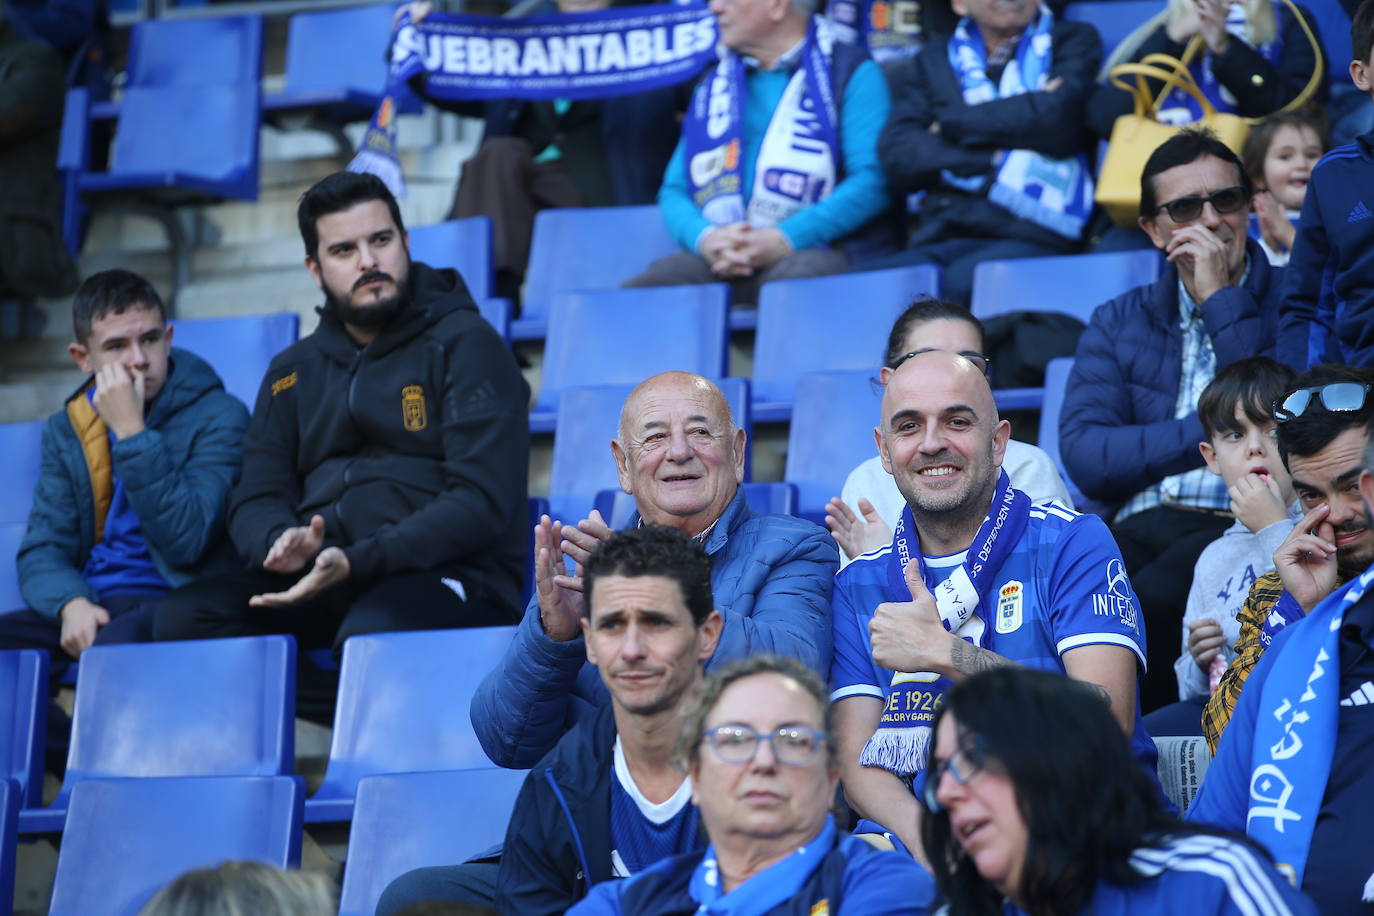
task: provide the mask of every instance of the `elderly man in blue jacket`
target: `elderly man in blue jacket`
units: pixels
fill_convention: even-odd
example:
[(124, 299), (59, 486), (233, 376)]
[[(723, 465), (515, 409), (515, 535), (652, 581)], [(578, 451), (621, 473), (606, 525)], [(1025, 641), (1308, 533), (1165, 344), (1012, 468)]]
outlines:
[(1175, 685), (1171, 667), (1179, 629), (1197, 555), (1233, 522), (1226, 484), (1204, 467), (1198, 444), (1206, 439), (1195, 408), (1200, 394), (1219, 369), (1247, 356), (1274, 355), (1281, 276), (1246, 233), (1253, 185), (1234, 153), (1207, 131), (1184, 130), (1159, 146), (1144, 167), (1139, 223), (1168, 261), (1157, 282), (1131, 291), (1099, 307), (1079, 343), (1061, 419), (1062, 454), (1070, 476), (1088, 497), (1111, 506), (1112, 527), (1129, 575), (1144, 608), (1149, 649), (1140, 702), (1147, 711), (1172, 701)]
[(0, 649), (41, 648), (51, 652), (54, 676), (94, 643), (151, 639), (151, 603), (168, 590), (209, 572), (234, 569), (236, 560), (225, 536), (228, 493), (240, 475), (241, 442), (248, 419), (246, 407), (226, 391), (212, 368), (192, 353), (170, 349), (173, 335), (157, 292), (143, 277), (121, 269), (94, 274), (78, 289), (73, 308), (76, 341), (68, 347), (76, 364), (90, 376), (47, 423), (43, 435), (41, 468), (27, 530), (18, 554), (19, 583), (27, 608), (0, 616)]
[[(673, 527), (700, 541), (711, 558), (711, 586), (725, 625), (717, 647), (706, 663), (706, 670), (759, 651), (795, 657), (820, 673), (828, 668), (831, 654), (830, 593), (838, 562), (837, 548), (825, 529), (793, 517), (758, 514), (748, 507), (742, 488), (746, 433), (735, 425), (723, 395), (711, 381), (686, 372), (666, 372), (644, 381), (630, 394), (622, 410), (619, 435), (610, 445), (623, 489), (634, 496), (637, 514), (630, 527), (643, 523)], [(588, 664), (581, 632), (583, 609), (581, 576), (565, 574), (563, 554), (580, 565), (611, 532), (598, 512), (573, 527), (544, 518), (536, 529), (536, 592), (506, 656), (481, 684), (470, 706), (473, 726), (486, 753), (498, 766), (530, 767), (550, 750), (571, 723), (589, 709), (607, 704), (609, 697), (594, 667)]]

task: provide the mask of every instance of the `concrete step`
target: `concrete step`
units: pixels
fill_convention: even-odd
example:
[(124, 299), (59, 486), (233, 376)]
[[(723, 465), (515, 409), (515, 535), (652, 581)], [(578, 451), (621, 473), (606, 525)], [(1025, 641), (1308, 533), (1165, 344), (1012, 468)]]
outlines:
[(43, 419), (58, 409), (83, 381), (85, 375), (73, 366), (69, 371), (49, 370), (38, 373), (37, 378), (0, 385), (0, 423), (22, 422)]

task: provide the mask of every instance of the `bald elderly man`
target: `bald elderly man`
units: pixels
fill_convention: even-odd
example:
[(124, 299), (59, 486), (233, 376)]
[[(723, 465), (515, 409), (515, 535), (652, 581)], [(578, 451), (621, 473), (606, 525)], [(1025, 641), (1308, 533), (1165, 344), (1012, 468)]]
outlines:
[[(796, 657), (823, 676), (831, 662), (830, 596), (839, 553), (826, 530), (797, 518), (756, 513), (747, 505), (742, 487), (746, 435), (735, 424), (723, 395), (712, 382), (691, 373), (667, 372), (644, 381), (629, 395), (621, 412), (619, 435), (609, 444), (623, 490), (634, 497), (637, 513), (629, 527), (643, 523), (674, 527), (701, 541), (711, 559), (711, 587), (725, 626), (716, 649), (705, 665), (708, 672), (724, 663), (759, 652)], [(588, 663), (581, 633), (582, 589), (580, 577), (565, 575), (563, 554), (580, 564), (611, 531), (597, 512), (575, 526), (544, 518), (535, 531), (536, 592), (502, 662), (486, 677), (471, 703), (471, 721), (485, 752), (500, 767), (532, 767), (584, 711), (610, 702), (596, 669)], [(642, 667), (651, 674), (655, 659), (646, 657)]]
[(1153, 776), (1156, 751), (1140, 720), (1136, 679), (1146, 656), (1138, 606), (1111, 534), (1098, 516), (1078, 514), (1052, 501), (1033, 505), (1000, 468), (1011, 429), (998, 415), (986, 376), (961, 355), (932, 350), (907, 361), (888, 380), (875, 437), (878, 454), (906, 501), (890, 547), (858, 557), (837, 577), (832, 605), (835, 651), (830, 677), (845, 793), (851, 807), (914, 850), (919, 850), (920, 796), (931, 737), (929, 724), (949, 685), (979, 671), (1011, 663), (1060, 672), (1098, 687), (1132, 743), (1134, 754)]

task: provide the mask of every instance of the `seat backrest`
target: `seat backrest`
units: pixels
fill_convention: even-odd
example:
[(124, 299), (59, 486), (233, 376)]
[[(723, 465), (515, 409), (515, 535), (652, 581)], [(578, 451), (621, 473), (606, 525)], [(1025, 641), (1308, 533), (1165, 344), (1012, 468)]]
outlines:
[(41, 803), (43, 760), (46, 737), (45, 729), (48, 700), (48, 655), (38, 650), (0, 650), (0, 780), (12, 780), (19, 789), (18, 797), (24, 807), (35, 807)]
[(554, 295), (568, 291), (617, 289), (624, 282), (642, 272), (654, 261), (681, 249), (669, 234), (656, 205), (633, 207), (547, 209), (538, 213), (535, 220), (525, 284), (522, 318), (548, 317)]
[(880, 423), (881, 392), (872, 371), (811, 373), (798, 380), (788, 442), (784, 480), (797, 486), (797, 515), (819, 522), (823, 519), (824, 506), (830, 498), (840, 495), (845, 478), (858, 464), (877, 454), (872, 430)]
[(380, 894), (393, 879), (414, 868), (458, 863), (503, 839), (518, 792), (526, 776), (525, 771), (492, 768), (477, 770), (373, 776), (359, 782), (341, 894), (340, 916), (373, 916)]
[(25, 608), (26, 604), (20, 591), (17, 567), (17, 555), (28, 525), (23, 522), (0, 522), (0, 608), (4, 609), (0, 613)]
[[(89, 916), (96, 913), (132, 916), (161, 888), (189, 869), (214, 866), (227, 860), (252, 860), (283, 868), (300, 864), (303, 786), (299, 777), (278, 777), (117, 779), (85, 781), (73, 790), (56, 870), (50, 913), (54, 916)], [(112, 867), (111, 856), (117, 854), (117, 867)]]
[(119, 777), (279, 775), (293, 772), (294, 765), (295, 640), (286, 635), (196, 641), (96, 646), (82, 653), (66, 776), (57, 806), (74, 785), (86, 779)]
[[(764, 514), (793, 515), (796, 510), (796, 487), (787, 483), (744, 483), (746, 500), (754, 511)], [(621, 529), (628, 525), (636, 510), (633, 496), (618, 489), (609, 489), (598, 492), (594, 506), (613, 529)]]
[(288, 92), (354, 90), (380, 96), (385, 90), (387, 75), (387, 50), (395, 5), (383, 3), (333, 10), (296, 12), (289, 21), (286, 54), (284, 88)]
[(215, 185), (213, 189), (197, 185), (196, 189), (241, 198), (256, 198), (258, 183), (258, 148), (260, 112), (260, 94), (257, 83), (220, 86), (164, 86), (127, 89), (122, 98), (117, 129), (110, 160), (110, 176), (136, 176), (145, 181), (172, 173)]
[[(26, 523), (31, 507), (33, 492), (39, 478), (44, 421), (15, 423), (0, 424), (0, 476), (4, 481), (4, 486), (0, 486), (0, 523)], [(1, 556), (0, 562), (6, 562)]]
[(256, 396), (272, 359), (298, 339), (299, 316), (292, 312), (270, 314), (201, 319), (174, 320), (173, 345), (190, 351), (210, 363), (223, 382), (227, 391), (240, 399), (251, 411), (255, 405)]
[(510, 300), (501, 298), (477, 299), (476, 304), (479, 312), (497, 331), (505, 340), (509, 341), (513, 308)]
[(666, 369), (681, 369), (711, 378), (725, 376), (728, 333), (729, 289), (724, 283), (703, 285), (565, 293), (554, 297), (545, 349), (542, 380), (535, 410), (555, 410), (562, 392), (572, 386), (633, 384)]
[(512, 638), (514, 626), (452, 630), (374, 634), (349, 638), (344, 648), (336, 715), (327, 773), (317, 796), (352, 798), (360, 778), (378, 774), (464, 769), (491, 765), (470, 726), (469, 701), (484, 677), (500, 662)]
[(1043, 405), (1041, 411), (1037, 436), (1037, 444), (1054, 462), (1069, 491), (1075, 505), (1082, 511), (1087, 511), (1087, 501), (1068, 475), (1060, 450), (1060, 422), (1068, 381), (1074, 362), (1072, 357), (1062, 357), (1050, 361), (1046, 367)]
[(1063, 18), (1072, 21), (1083, 22), (1093, 25), (1097, 30), (1103, 42), (1104, 59), (1135, 29), (1163, 10), (1163, 5), (1157, 0), (1079, 0), (1066, 5)]
[(909, 267), (767, 283), (760, 289), (753, 373), (753, 398), (756, 403), (790, 403), (799, 377), (810, 372), (865, 369), (875, 374), (881, 365), (883, 351), (894, 320), (919, 296), (938, 294), (938, 269), (930, 264)]
[(263, 19), (255, 14), (212, 18), (176, 19), (145, 19), (136, 23), (131, 31), (126, 63), (127, 81), (125, 88), (222, 86), (232, 84), (258, 84), (262, 74)]
[(7, 913), (10, 902), (13, 901), (16, 866), (17, 838), (17, 820), (21, 794), (18, 784), (12, 780), (0, 778), (0, 906), (4, 906)]
[(451, 220), (434, 224), (408, 227), (410, 258), (436, 268), (454, 267), (462, 277), (473, 299), (479, 303), (493, 295), (491, 219), (482, 215), (459, 220)]
[(1143, 250), (981, 262), (975, 267), (971, 310), (980, 320), (1016, 311), (1053, 312), (1069, 315), (1087, 324), (1096, 308), (1111, 299), (1139, 286), (1153, 283), (1158, 277), (1162, 260), (1158, 251)]
[[(619, 480), (610, 447), (611, 440), (617, 436), (621, 408), (634, 386), (628, 385), (575, 387), (565, 391), (559, 405), (557, 430), (554, 438), (549, 500), (551, 517), (574, 525), (589, 514), (600, 490), (619, 489)], [(729, 378), (716, 380), (736, 420), (748, 433), (748, 385), (743, 379)]]

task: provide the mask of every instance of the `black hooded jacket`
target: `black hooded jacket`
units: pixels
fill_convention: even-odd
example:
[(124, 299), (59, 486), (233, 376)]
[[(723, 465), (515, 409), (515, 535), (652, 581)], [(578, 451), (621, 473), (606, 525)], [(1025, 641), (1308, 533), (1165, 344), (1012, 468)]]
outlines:
[(376, 578), (409, 571), (435, 570), (460, 580), (471, 598), (480, 595), (517, 613), (526, 553), (529, 390), (506, 343), (478, 313), (461, 278), (451, 269), (437, 270), (417, 262), (410, 267), (411, 300), (372, 342), (360, 348), (331, 308), (321, 308), (319, 328), (275, 357), (263, 382), (245, 439), (242, 479), (233, 494), (228, 527), (237, 551), (254, 568), (260, 567), (270, 547), (285, 528), (307, 524), (314, 513), (326, 519), (326, 544), (343, 547), (354, 579)]

